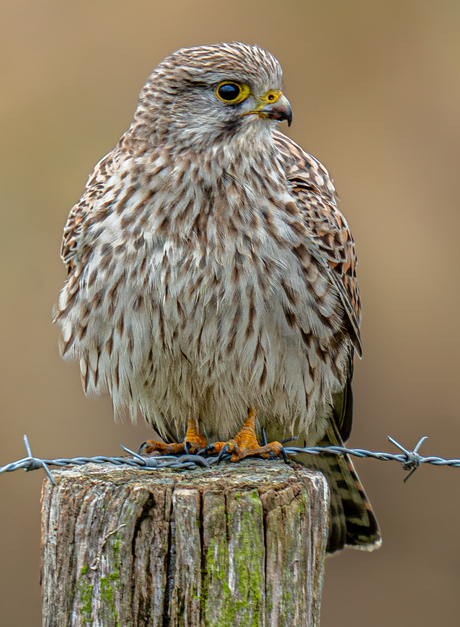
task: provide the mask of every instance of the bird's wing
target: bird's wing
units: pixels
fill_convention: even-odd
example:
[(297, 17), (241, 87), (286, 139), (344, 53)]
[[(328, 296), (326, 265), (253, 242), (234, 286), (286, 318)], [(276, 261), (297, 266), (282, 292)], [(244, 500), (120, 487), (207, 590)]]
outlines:
[(99, 161), (90, 174), (82, 195), (77, 204), (71, 209), (64, 228), (61, 250), (61, 257), (68, 270), (69, 275), (73, 270), (78, 260), (78, 253), (82, 245), (81, 236), (84, 223), (91, 214), (93, 208), (107, 191), (107, 182), (116, 167), (123, 138), (116, 148)]
[(286, 162), (288, 183), (297, 208), (302, 214), (308, 235), (305, 245), (311, 255), (325, 268), (330, 280), (337, 290), (348, 319), (348, 331), (356, 351), (360, 357), (362, 353), (360, 333), (361, 308), (356, 273), (356, 257), (353, 239), (346, 220), (337, 207), (337, 195), (331, 179), (327, 171), (321, 163), (280, 132), (276, 131), (274, 135), (275, 141)]
[[(289, 187), (297, 209), (301, 213), (307, 234), (307, 241), (303, 242), (308, 251), (326, 271), (327, 275), (339, 294), (347, 319), (347, 331), (358, 355), (362, 353), (360, 333), (361, 308), (356, 273), (356, 257), (353, 240), (347, 223), (337, 206), (337, 196), (331, 179), (326, 169), (313, 157), (305, 152), (291, 140), (279, 132), (275, 132), (275, 139), (285, 163)], [(381, 542), (378, 524), (358, 476), (349, 457), (324, 454), (318, 455), (301, 455), (295, 459), (309, 468), (321, 471), (326, 477), (331, 488), (330, 531), (327, 550), (332, 553), (346, 546), (370, 550), (379, 547)], [(327, 428), (320, 441), (308, 441), (308, 434), (299, 434), (298, 445), (342, 445), (349, 437), (352, 425), (353, 403), (351, 383), (353, 372), (353, 352), (351, 348), (346, 382), (342, 390), (334, 394), (327, 419)]]

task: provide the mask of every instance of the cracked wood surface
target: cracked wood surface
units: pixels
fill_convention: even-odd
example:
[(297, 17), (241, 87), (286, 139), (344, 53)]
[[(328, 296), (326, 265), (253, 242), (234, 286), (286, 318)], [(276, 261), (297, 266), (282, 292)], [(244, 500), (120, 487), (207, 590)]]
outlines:
[(43, 627), (234, 627), (311, 627), (319, 625), (319, 617), (328, 513), (328, 486), (322, 474), (309, 471), (297, 464), (251, 459), (235, 464), (223, 464), (217, 468), (181, 472), (176, 470), (144, 470), (92, 464), (54, 472), (56, 488), (46, 479), (42, 490)]

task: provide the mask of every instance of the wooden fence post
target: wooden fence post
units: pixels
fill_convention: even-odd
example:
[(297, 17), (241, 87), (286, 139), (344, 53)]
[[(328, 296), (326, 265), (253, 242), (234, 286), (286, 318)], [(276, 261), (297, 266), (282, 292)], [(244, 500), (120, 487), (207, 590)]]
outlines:
[(135, 469), (110, 465), (89, 465), (53, 472), (57, 486), (45, 479), (42, 496), (43, 596), (43, 627), (50, 627), (244, 627), (311, 627), (318, 626), (328, 517), (328, 486), (322, 474), (309, 471), (297, 464), (249, 459), (237, 464), (223, 464), (216, 468), (187, 471)]

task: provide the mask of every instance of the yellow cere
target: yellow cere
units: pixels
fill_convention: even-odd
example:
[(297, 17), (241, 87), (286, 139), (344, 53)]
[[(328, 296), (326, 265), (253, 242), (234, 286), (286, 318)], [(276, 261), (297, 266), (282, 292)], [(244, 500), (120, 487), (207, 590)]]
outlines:
[(282, 94), (283, 93), (279, 90), (270, 90), (263, 96), (259, 99), (260, 104), (260, 108), (261, 108), (266, 105), (275, 103), (279, 99)]

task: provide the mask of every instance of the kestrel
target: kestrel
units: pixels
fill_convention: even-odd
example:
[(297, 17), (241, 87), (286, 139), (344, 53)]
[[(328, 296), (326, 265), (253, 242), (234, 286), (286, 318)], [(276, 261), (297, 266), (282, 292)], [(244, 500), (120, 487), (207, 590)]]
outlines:
[[(62, 258), (69, 273), (55, 309), (55, 320), (61, 327), (60, 351), (65, 360), (79, 360), (85, 394), (111, 393), (116, 419), (128, 413), (134, 422), (139, 411), (167, 443), (146, 442), (143, 452), (182, 452), (185, 440), (193, 452), (215, 442), (208, 450), (221, 451), (225, 444), (234, 461), (249, 455), (282, 454), (281, 438), (296, 435), (300, 445), (341, 444), (349, 437), (352, 419), (351, 383), (354, 351), (361, 355), (360, 308), (354, 243), (344, 216), (339, 212), (333, 182), (324, 166), (277, 129), (281, 120), (292, 120), (291, 106), (282, 92), (282, 71), (277, 59), (260, 47), (234, 43), (182, 49), (167, 57), (154, 70), (140, 94), (134, 120), (115, 148), (95, 166), (79, 202), (72, 208), (63, 233)], [(328, 478), (332, 492), (329, 552), (348, 546), (371, 549), (381, 544), (378, 524), (348, 456), (303, 456), (308, 466), (321, 469)], [(263, 426), (273, 441), (261, 447), (256, 440), (256, 430)]]

